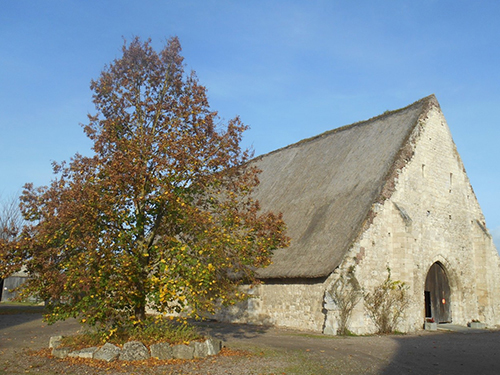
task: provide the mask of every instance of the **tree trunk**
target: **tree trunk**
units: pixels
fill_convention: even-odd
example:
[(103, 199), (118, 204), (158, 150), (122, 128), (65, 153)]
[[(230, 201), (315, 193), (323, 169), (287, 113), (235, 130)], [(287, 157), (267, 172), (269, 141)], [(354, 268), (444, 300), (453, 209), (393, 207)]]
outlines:
[(135, 316), (136, 320), (140, 322), (144, 322), (146, 318), (145, 308), (145, 304), (141, 304), (140, 306), (136, 306), (135, 309)]

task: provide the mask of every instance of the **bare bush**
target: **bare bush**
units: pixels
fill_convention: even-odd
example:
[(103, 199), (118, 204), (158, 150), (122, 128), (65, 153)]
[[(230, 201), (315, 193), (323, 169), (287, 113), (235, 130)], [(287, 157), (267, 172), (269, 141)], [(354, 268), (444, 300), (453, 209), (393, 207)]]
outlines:
[(14, 197), (3, 199), (0, 196), (0, 239), (2, 240), (9, 241), (17, 237), (23, 224), (23, 218), (19, 208), (19, 202), (18, 198), (13, 196)]
[(379, 285), (375, 287), (371, 293), (365, 293), (364, 298), (365, 307), (370, 317), (371, 317), (378, 329), (378, 333), (389, 333), (394, 332), (397, 326), (410, 302), (408, 291), (408, 287), (404, 282), (397, 280), (392, 280), (389, 266), (387, 269), (388, 275), (385, 281)]
[(20, 270), (23, 259), (13, 251), (16, 241), (20, 236), (24, 224), (24, 220), (19, 207), (19, 199), (13, 196), (12, 198), (3, 199), (0, 196), (0, 279), (8, 277), (12, 273)]
[(349, 321), (355, 306), (360, 300), (362, 296), (360, 285), (354, 274), (354, 265), (346, 271), (341, 272), (337, 280), (332, 285), (327, 292), (336, 305), (338, 310), (338, 326), (337, 335), (345, 335), (349, 333), (348, 328)]

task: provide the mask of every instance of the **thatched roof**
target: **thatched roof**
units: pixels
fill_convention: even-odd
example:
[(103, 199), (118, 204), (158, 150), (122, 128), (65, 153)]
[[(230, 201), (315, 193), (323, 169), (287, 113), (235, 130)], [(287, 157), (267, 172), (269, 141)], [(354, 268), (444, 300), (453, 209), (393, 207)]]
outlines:
[(313, 278), (327, 276), (339, 265), (348, 250), (361, 233), (367, 220), (373, 215), (371, 210), (375, 202), (383, 200), (382, 193), (386, 196), (397, 169), (402, 167), (408, 158), (408, 147), (413, 151), (409, 139), (419, 120), (424, 119), (431, 106), (440, 106), (433, 94), (400, 110), (388, 112), (374, 118), (330, 131), (259, 157), (253, 161), (262, 171), (259, 178), (261, 182), (255, 194), (263, 209), (283, 213), (291, 243), (290, 248), (275, 250), (272, 265), (257, 272), (261, 278)]

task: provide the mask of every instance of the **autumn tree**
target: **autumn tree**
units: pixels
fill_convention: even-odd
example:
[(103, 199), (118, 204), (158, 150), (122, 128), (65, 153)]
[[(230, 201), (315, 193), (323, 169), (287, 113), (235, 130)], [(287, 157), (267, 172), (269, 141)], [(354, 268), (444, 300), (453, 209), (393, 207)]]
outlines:
[(31, 277), (25, 292), (37, 295), (48, 303), (50, 321), (75, 317), (92, 324), (115, 327), (130, 321), (144, 321), (147, 306), (164, 313), (181, 312), (195, 317), (201, 312), (212, 311), (220, 304), (230, 304), (244, 298), (237, 287), (242, 283), (255, 283), (255, 269), (269, 265), (272, 249), (288, 245), (281, 215), (260, 211), (258, 202), (252, 199), (252, 191), (258, 184), (258, 170), (247, 163), (251, 154), (239, 146), (246, 126), (237, 117), (224, 124), (209, 106), (205, 87), (200, 85), (194, 72), (185, 73), (179, 40), (172, 37), (160, 52), (156, 52), (149, 41), (143, 42), (137, 38), (124, 44), (122, 57), (112, 62), (91, 85), (96, 112), (84, 127), (84, 132), (93, 142), (94, 156), (75, 155), (68, 163), (53, 164), (55, 176), (49, 187), (36, 188), (27, 184), (21, 197), (23, 214), (30, 222), (16, 248), (23, 250)]

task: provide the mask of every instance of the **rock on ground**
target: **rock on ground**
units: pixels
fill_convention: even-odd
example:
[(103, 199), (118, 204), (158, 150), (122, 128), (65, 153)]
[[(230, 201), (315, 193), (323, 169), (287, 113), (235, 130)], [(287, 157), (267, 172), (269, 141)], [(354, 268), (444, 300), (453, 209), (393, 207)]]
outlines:
[(173, 351), (171, 346), (167, 343), (159, 343), (157, 344), (152, 344), (150, 348), (152, 357), (162, 360), (166, 360), (174, 358), (173, 357)]
[(193, 359), (194, 357), (194, 348), (190, 346), (184, 345), (174, 345), (172, 349), (174, 358), (181, 359)]
[(144, 360), (150, 358), (150, 353), (146, 346), (142, 343), (138, 341), (131, 341), (124, 344), (119, 357), (120, 360), (129, 361), (140, 360)]
[(58, 335), (60, 336), (51, 336), (49, 340), (49, 348), (56, 348), (60, 346), (61, 346), (62, 340), (62, 336)]
[(94, 358), (94, 354), (100, 349), (97, 347), (88, 347), (90, 348), (86, 348), (79, 350), (74, 351), (68, 354), (68, 357), (87, 358), (93, 359)]
[(192, 342), (188, 345), (194, 349), (193, 353), (193, 357), (196, 358), (203, 358), (207, 356), (208, 356), (208, 347), (206, 343), (207, 342)]
[(112, 344), (108, 343), (107, 343), (94, 353), (94, 359), (103, 360), (107, 362), (111, 362), (115, 360), (119, 357), (121, 350), (120, 348)]
[(211, 339), (207, 339), (205, 342), (206, 345), (208, 350), (207, 355), (217, 355), (220, 351), (222, 348), (222, 344), (223, 344), (222, 340), (217, 339), (213, 338), (209, 338)]
[(71, 350), (68, 348), (62, 347), (58, 347), (56, 348), (52, 348), (52, 355), (57, 358), (66, 358), (70, 352)]

